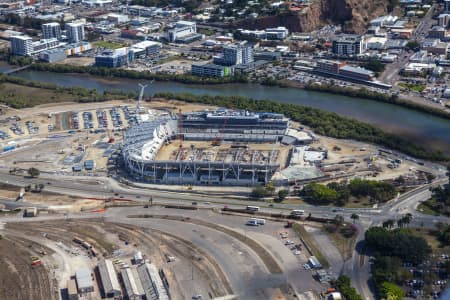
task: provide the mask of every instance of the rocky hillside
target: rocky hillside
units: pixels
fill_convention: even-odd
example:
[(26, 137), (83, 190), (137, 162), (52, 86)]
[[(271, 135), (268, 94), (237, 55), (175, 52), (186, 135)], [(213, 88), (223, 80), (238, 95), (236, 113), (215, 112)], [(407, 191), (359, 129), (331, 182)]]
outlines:
[(334, 24), (343, 25), (343, 32), (356, 33), (360, 33), (364, 31), (368, 22), (373, 18), (377, 17), (386, 13), (388, 0), (315, 0), (310, 6), (299, 13), (295, 12), (287, 12), (274, 16), (268, 16), (255, 19), (254, 20), (248, 19), (242, 21), (237, 24), (238, 28), (259, 29), (270, 27), (283, 26), (288, 28), (291, 32), (306, 32), (317, 29), (326, 24)]

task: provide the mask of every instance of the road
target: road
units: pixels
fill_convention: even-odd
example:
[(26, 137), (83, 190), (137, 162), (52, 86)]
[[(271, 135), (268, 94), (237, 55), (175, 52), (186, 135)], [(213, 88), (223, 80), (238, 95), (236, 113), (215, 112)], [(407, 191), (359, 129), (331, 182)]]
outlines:
[[(446, 178), (437, 179), (432, 185), (427, 185), (409, 192), (401, 196), (382, 207), (374, 209), (364, 209), (360, 208), (350, 209), (343, 209), (338, 212), (333, 212), (333, 207), (319, 207), (307, 205), (296, 205), (274, 204), (272, 208), (266, 203), (250, 201), (243, 201), (222, 197), (201, 195), (190, 193), (179, 193), (130, 187), (121, 185), (110, 178), (95, 177), (85, 178), (83, 182), (81, 177), (43, 175), (39, 178), (27, 178), (6, 173), (0, 173), (0, 182), (12, 184), (18, 186), (24, 186), (34, 183), (43, 183), (47, 191), (84, 197), (93, 197), (102, 199), (115, 198), (147, 202), (151, 196), (155, 204), (169, 203), (174, 204), (189, 204), (194, 201), (203, 206), (214, 208), (221, 208), (225, 204), (232, 207), (240, 207), (248, 205), (255, 205), (260, 206), (262, 211), (269, 212), (287, 212), (293, 209), (303, 209), (314, 216), (329, 217), (339, 214), (350, 221), (350, 216), (354, 213), (359, 215), (361, 226), (357, 240), (362, 242), (365, 229), (372, 225), (379, 225), (387, 219), (396, 219), (400, 216), (410, 212), (413, 216), (412, 225), (427, 227), (434, 227), (437, 222), (448, 222), (450, 218), (424, 215), (417, 212), (416, 208), (419, 203), (426, 200), (430, 197), (429, 187), (446, 182)], [(367, 284), (369, 276), (369, 264), (362, 259), (357, 248), (351, 260), (346, 263), (344, 267), (345, 273), (349, 275), (359, 292), (363, 295), (364, 299), (374, 299)], [(261, 276), (261, 280), (270, 286), (274, 283), (278, 284), (286, 279)], [(204, 240), (193, 234), (188, 237), (206, 247)], [(162, 225), (158, 222), (154, 222), (153, 226), (164, 226), (159, 228), (173, 232), (173, 227)], [(207, 249), (217, 254), (217, 260), (222, 255), (227, 256), (218, 249)], [(296, 279), (296, 276), (289, 275), (291, 271), (286, 272), (291, 279)], [(240, 281), (236, 280), (235, 285), (242, 288)], [(230, 272), (230, 278), (238, 278), (231, 273)], [(267, 246), (273, 242), (269, 241), (264, 244)], [(221, 260), (221, 265), (226, 262)], [(210, 202), (207, 206), (204, 202)]]

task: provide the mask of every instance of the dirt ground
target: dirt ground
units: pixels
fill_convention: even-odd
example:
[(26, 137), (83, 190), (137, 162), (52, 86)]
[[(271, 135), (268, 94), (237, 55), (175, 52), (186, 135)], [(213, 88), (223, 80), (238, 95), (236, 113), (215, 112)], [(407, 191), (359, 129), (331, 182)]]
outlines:
[[(123, 225), (105, 222), (101, 219), (83, 220), (68, 220), (62, 221), (47, 221), (28, 223), (10, 223), (6, 225), (7, 230), (16, 230), (30, 236), (38, 236), (45, 232), (46, 236), (45, 241), (49, 243), (59, 243), (65, 249), (70, 249), (75, 255), (69, 254), (69, 261), (70, 267), (73, 271), (78, 265), (77, 260), (82, 256), (89, 255), (90, 268), (94, 268), (100, 258), (117, 258), (131, 265), (130, 259), (136, 251), (140, 251), (144, 254), (144, 258), (149, 260), (159, 268), (163, 268), (168, 280), (172, 299), (189, 299), (192, 295), (186, 293), (194, 288), (212, 297), (219, 297), (231, 293), (231, 289), (228, 283), (224, 283), (225, 278), (216, 263), (194, 245), (187, 241), (178, 239), (174, 237), (157, 231), (144, 229), (128, 225)], [(90, 243), (101, 253), (98, 257), (93, 257), (83, 248), (73, 242), (73, 237), (78, 237)], [(176, 256), (175, 262), (167, 262), (166, 255)], [(28, 299), (40, 299), (45, 300), (53, 298), (49, 297), (36, 297)], [(0, 287), (0, 299), (21, 299), (19, 298), (1, 298), (2, 291)], [(2, 254), (2, 241), (0, 241), (0, 254)], [(12, 253), (10, 259), (18, 259)], [(33, 279), (36, 284), (42, 279)], [(42, 272), (41, 276), (45, 276), (46, 272)], [(190, 280), (192, 275), (196, 280)], [(0, 266), (2, 261), (0, 257)]]
[(59, 62), (56, 63), (59, 64), (65, 64), (77, 66), (87, 66), (91, 65), (95, 62), (93, 57), (69, 57)]
[(50, 278), (49, 271), (45, 265), (37, 266), (32, 266), (31, 256), (41, 256), (35, 250), (36, 248), (45, 249), (49, 255), (50, 250), (38, 245), (36, 245), (28, 241), (13, 237), (5, 236), (0, 240), (0, 269), (3, 272), (0, 272), (0, 299), (24, 299), (28, 300), (45, 299), (58, 299), (57, 295), (54, 291), (54, 286)]

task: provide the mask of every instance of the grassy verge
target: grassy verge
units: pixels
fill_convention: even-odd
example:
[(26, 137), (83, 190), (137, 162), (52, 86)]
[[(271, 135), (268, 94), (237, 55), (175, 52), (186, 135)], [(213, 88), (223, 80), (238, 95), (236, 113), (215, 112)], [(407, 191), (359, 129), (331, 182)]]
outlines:
[(326, 258), (321, 253), (317, 244), (314, 240), (301, 224), (295, 223), (294, 222), (293, 228), (295, 232), (298, 236), (309, 248), (314, 256), (315, 256), (322, 265), (325, 268), (329, 268), (329, 264)]
[(419, 205), (417, 210), (422, 213), (424, 214), (438, 216), (443, 214), (439, 211), (440, 204), (436, 202), (436, 200), (432, 198), (428, 200), (424, 202), (423, 202)]
[[(352, 255), (356, 239), (356, 233), (353, 237), (347, 238), (345, 237), (338, 231), (331, 233), (325, 230), (323, 230), (331, 239), (334, 243), (344, 259), (345, 260), (346, 260), (352, 257)], [(350, 223), (345, 225), (350, 226)]]
[(397, 85), (405, 89), (421, 93), (425, 88), (427, 86), (420, 84), (402, 83), (400, 83)]
[(124, 47), (124, 45), (123, 44), (109, 41), (99, 41), (94, 43), (94, 44), (96, 47), (100, 47), (110, 49), (116, 49)]

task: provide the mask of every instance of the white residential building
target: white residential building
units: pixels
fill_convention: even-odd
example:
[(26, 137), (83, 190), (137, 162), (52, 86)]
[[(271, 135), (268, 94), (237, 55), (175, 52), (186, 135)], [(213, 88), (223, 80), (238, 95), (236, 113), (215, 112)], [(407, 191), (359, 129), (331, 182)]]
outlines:
[(41, 29), (42, 27), (42, 38), (44, 39), (48, 39), (55, 38), (59, 40), (61, 39), (61, 31), (60, 24), (56, 22), (54, 22), (50, 23), (42, 24)]
[(24, 56), (31, 55), (33, 52), (33, 47), (32, 38), (27, 36), (13, 36), (10, 38), (11, 48), (11, 52), (13, 55)]
[(67, 32), (67, 37), (70, 43), (75, 43), (79, 42), (83, 40), (85, 36), (84, 29), (84, 23), (67, 23), (65, 27)]

